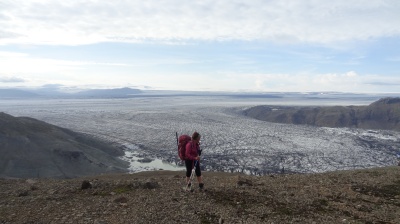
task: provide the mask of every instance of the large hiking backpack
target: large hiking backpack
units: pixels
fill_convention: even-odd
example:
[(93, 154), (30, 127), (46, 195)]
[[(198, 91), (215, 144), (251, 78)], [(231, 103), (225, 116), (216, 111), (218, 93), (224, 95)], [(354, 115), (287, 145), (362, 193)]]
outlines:
[(187, 135), (181, 135), (180, 137), (179, 135), (178, 142), (178, 153), (179, 157), (181, 160), (185, 160), (186, 159), (185, 154), (186, 150), (186, 146), (189, 141), (191, 141), (191, 137)]

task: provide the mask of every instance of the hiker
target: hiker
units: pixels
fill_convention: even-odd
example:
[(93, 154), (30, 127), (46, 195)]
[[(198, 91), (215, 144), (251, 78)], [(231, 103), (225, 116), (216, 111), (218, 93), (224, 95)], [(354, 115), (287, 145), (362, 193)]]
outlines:
[[(186, 170), (186, 176), (187, 186), (191, 188), (190, 178), (192, 171), (193, 168), (195, 168), (195, 174), (196, 174), (200, 189), (203, 189), (204, 186), (201, 174), (200, 163), (200, 157), (201, 153), (200, 146), (200, 140), (201, 136), (198, 132), (194, 132), (192, 136), (191, 140), (186, 146), (186, 150), (185, 154), (186, 158), (185, 160)], [(197, 163), (194, 162), (197, 161)]]

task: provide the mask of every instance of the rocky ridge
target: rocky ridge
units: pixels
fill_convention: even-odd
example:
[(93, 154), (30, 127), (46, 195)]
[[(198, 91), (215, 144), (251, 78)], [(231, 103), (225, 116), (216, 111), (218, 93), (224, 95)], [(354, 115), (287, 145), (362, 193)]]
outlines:
[(197, 189), (193, 192), (184, 191), (184, 172), (162, 171), (155, 171), (132, 174), (112, 174), (64, 180), (50, 179), (0, 179), (0, 223), (118, 223), (400, 223), (400, 166), (362, 170), (342, 171), (318, 174), (303, 174), (256, 176), (211, 172), (204, 172), (206, 189), (202, 191)]
[(370, 129), (379, 129), (400, 131), (400, 98), (384, 98), (372, 103), (367, 106), (337, 106), (315, 107), (308, 106), (306, 107), (282, 106), (258, 106), (250, 108), (244, 111), (245, 115), (261, 120), (272, 122), (281, 123), (310, 125), (324, 127), (344, 127)]
[(107, 142), (102, 141), (89, 136), (78, 133), (28, 117), (15, 117), (5, 113), (0, 112), (0, 177), (17, 178), (29, 178), (33, 177), (48, 178), (70, 178), (87, 175), (93, 175), (110, 172), (126, 172), (129, 164), (117, 158), (124, 154), (123, 150)]

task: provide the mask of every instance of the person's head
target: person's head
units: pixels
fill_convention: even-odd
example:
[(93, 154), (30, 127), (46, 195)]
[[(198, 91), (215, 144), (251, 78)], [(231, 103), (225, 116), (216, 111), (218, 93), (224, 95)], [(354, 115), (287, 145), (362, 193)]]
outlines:
[(198, 132), (194, 132), (192, 135), (192, 140), (198, 143), (200, 140), (201, 136)]

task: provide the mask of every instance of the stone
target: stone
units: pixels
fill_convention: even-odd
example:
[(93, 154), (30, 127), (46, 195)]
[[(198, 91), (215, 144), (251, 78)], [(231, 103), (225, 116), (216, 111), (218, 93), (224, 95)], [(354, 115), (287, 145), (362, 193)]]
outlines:
[(92, 188), (92, 185), (89, 181), (85, 180), (82, 182), (81, 189), (83, 190)]

